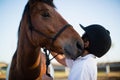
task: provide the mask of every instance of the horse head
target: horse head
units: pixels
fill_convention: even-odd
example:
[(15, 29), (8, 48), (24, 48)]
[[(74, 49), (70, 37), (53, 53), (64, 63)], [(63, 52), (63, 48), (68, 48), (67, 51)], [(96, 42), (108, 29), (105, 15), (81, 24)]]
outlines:
[(29, 0), (28, 4), (26, 6), (27, 13), (27, 18), (26, 20), (28, 21), (27, 34), (29, 39), (34, 46), (46, 47), (49, 50), (60, 54), (64, 54), (68, 57), (74, 59), (80, 55), (82, 53), (83, 49), (83, 42), (81, 38), (78, 33), (74, 30), (73, 26), (71, 25), (57, 12), (53, 3), (53, 0)]

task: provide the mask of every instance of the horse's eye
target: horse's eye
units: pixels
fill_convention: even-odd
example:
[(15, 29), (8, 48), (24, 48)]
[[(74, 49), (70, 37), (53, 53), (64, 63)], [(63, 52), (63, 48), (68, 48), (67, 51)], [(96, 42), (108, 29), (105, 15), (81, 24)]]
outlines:
[(50, 17), (50, 14), (47, 12), (46, 12), (41, 15), (44, 17)]

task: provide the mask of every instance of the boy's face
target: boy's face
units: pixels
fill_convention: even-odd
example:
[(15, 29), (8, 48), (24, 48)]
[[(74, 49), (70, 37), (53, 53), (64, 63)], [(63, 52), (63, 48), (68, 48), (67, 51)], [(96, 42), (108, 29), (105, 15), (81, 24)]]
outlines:
[(84, 43), (84, 47), (85, 49), (89, 47), (89, 41), (85, 41)]
[(82, 39), (84, 43), (84, 50), (87, 50), (88, 52), (89, 48), (90, 42), (87, 34), (85, 32), (82, 37)]

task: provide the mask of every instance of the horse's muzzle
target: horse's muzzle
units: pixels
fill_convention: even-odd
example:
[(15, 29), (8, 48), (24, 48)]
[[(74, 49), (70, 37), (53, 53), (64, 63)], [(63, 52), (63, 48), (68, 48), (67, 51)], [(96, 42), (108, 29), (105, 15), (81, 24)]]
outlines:
[(74, 45), (71, 45), (69, 44), (64, 47), (65, 55), (67, 58), (70, 58), (74, 60), (78, 57), (82, 55), (84, 48), (83, 44), (78, 41), (76, 41)]

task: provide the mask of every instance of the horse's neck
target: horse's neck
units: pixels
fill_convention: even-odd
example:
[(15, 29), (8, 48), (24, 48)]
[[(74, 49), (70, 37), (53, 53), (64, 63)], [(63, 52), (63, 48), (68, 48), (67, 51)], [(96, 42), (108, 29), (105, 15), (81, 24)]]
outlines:
[(26, 76), (28, 80), (28, 76), (30, 79), (34, 79), (33, 80), (37, 78), (37, 80), (41, 80), (42, 76), (42, 75), (46, 73), (46, 62), (44, 54), (41, 52), (40, 51), (40, 47), (36, 48), (29, 44), (29, 41), (24, 41), (22, 45), (22, 42), (18, 49), (18, 56), (17, 54), (18, 60), (18, 67), (19, 65), (21, 72), (22, 70), (22, 74), (24, 74), (25, 78)]
[(39, 54), (40, 50), (40, 47), (34, 47), (34, 46), (28, 38), (27, 33), (27, 28), (26, 27), (28, 26), (24, 26), (27, 24), (23, 23), (26, 21), (22, 21), (24, 22), (21, 22), (21, 27), (20, 25), (21, 28), (19, 36), (18, 44), (17, 53), (17, 68), (19, 72), (19, 69), (21, 73), (19, 74), (22, 74), (26, 76), (27, 77), (31, 77), (35, 78), (39, 76), (40, 68), (40, 52)]
[[(18, 60), (18, 64), (21, 64), (19, 66), (21, 67), (25, 66), (23, 67), (28, 67), (28, 68), (32, 66), (37, 60), (38, 59), (39, 59), (40, 53), (39, 55), (40, 48), (36, 48), (30, 45), (29, 43), (30, 42), (25, 39), (24, 41), (20, 42), (19, 46), (18, 47), (17, 56)], [(39, 61), (40, 61), (41, 60), (39, 60)]]
[[(40, 55), (39, 50), (40, 52), (40, 47), (37, 48), (35, 47), (31, 44), (30, 45), (30, 41), (27, 39), (26, 35), (22, 35), (24, 36), (20, 37), (19, 44), (18, 44), (17, 59), (17, 68), (23, 72), (25, 74), (29, 74), (30, 77), (30, 75), (33, 76), (34, 74), (34, 73), (38, 75), (39, 75), (40, 65)], [(33, 74), (30, 73), (34, 72), (33, 73)]]
[(44, 53), (43, 55), (40, 51), (40, 47), (35, 47), (34, 44), (32, 44), (30, 39), (28, 39), (32, 36), (30, 35), (28, 38), (27, 32), (28, 28), (27, 23), (27, 15), (25, 14), (22, 19), (22, 21), (20, 25), (20, 31), (19, 36), (17, 49), (16, 54), (17, 54), (13, 60), (12, 62), (12, 66), (11, 67), (15, 69), (11, 69), (10, 76), (10, 80), (14, 80), (12, 79), (17, 77), (17, 80), (35, 80), (37, 77), (37, 80), (39, 80), (39, 79), (41, 80), (41, 76), (44, 74), (45, 74), (46, 70), (46, 65), (45, 65), (46, 63)]

